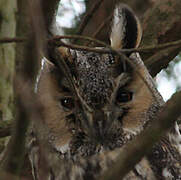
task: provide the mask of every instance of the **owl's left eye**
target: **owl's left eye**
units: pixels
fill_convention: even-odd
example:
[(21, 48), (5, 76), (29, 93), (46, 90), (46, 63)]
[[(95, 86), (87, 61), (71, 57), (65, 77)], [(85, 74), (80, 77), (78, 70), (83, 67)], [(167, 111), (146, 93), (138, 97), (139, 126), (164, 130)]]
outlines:
[(60, 100), (62, 106), (69, 110), (73, 109), (74, 107), (74, 100), (73, 99), (68, 97), (69, 98), (64, 98)]
[(118, 103), (122, 103), (127, 102), (132, 100), (133, 94), (132, 92), (125, 90), (123, 90), (119, 89), (116, 97), (116, 100)]

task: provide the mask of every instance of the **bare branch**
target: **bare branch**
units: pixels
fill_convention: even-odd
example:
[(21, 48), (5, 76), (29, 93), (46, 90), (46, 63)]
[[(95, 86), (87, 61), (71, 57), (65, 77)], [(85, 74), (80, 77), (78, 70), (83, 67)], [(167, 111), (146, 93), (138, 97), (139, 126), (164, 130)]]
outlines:
[(43, 13), (45, 20), (45, 25), (48, 33), (48, 31), (49, 31), (53, 21), (55, 18), (57, 13), (59, 2), (62, 0), (47, 0), (43, 2), (42, 5)]
[(84, 29), (88, 23), (89, 21), (95, 13), (95, 12), (100, 6), (103, 2), (105, 0), (101, 0), (97, 1), (91, 9), (84, 17), (80, 26), (79, 27), (79, 28), (76, 34), (81, 35), (84, 30)]
[(17, 42), (15, 43), (24, 42), (28, 40), (25, 38), (20, 38), (16, 37), (14, 38), (10, 38), (6, 37), (8, 38), (2, 38), (0, 39), (0, 43), (13, 43)]
[[(154, 6), (147, 11), (146, 12), (144, 16), (143, 27), (143, 31), (144, 31), (142, 40), (141, 45), (141, 47), (150, 46), (160, 44), (167, 42), (175, 41), (176, 40), (181, 39), (181, 32), (180, 34), (181, 25), (180, 21), (181, 13), (180, 8), (181, 10), (181, 1), (177, 0), (162, 0), (160, 1), (155, 1)], [(173, 50), (169, 49), (169, 52), (166, 57), (166, 52), (161, 51), (159, 52), (153, 52), (147, 53), (141, 52), (141, 56), (144, 62), (145, 61), (158, 53), (162, 54), (163, 52), (164, 54), (164, 59), (167, 59), (165, 60), (161, 60), (162, 58), (160, 59), (159, 66), (157, 63), (157, 71), (155, 72), (154, 68), (156, 67), (154, 66), (149, 67), (150, 71), (154, 71), (153, 74), (155, 75), (159, 72), (161, 68), (158, 69), (158, 66), (162, 67), (166, 67), (170, 61), (174, 59), (175, 56), (179, 53), (180, 49), (178, 48), (173, 48), (171, 49)]]
[(179, 46), (175, 46), (177, 47), (170, 47), (157, 52), (158, 53), (153, 54), (153, 56), (149, 57), (145, 62), (145, 64), (149, 70), (150, 74), (154, 77), (163, 69), (167, 67), (168, 63), (171, 62), (178, 53), (179, 52), (181, 51), (181, 47)]

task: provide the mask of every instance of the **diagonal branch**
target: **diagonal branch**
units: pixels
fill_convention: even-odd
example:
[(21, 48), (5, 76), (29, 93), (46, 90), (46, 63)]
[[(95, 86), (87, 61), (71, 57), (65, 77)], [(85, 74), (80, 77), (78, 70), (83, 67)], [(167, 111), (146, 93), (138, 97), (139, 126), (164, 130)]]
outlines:
[[(181, 32), (180, 34), (181, 25), (180, 21), (181, 13), (180, 8), (181, 10), (181, 1), (177, 0), (162, 0), (160, 1), (154, 1), (154, 5), (153, 7), (148, 9), (144, 15), (144, 19), (142, 24), (143, 30), (143, 36), (141, 44), (141, 47), (144, 47), (148, 45), (153, 45), (162, 44), (162, 43), (174, 41), (178, 39), (181, 39)], [(154, 58), (154, 56), (157, 58), (159, 62), (153, 66), (149, 66), (149, 69), (153, 76), (154, 76), (161, 71), (160, 70), (164, 67), (165, 68), (167, 67), (169, 62), (173, 60), (178, 54), (181, 50), (178, 48), (170, 48), (168, 52), (164, 51), (157, 52), (157, 51), (153, 53), (141, 53), (141, 56), (144, 62), (149, 58)], [(163, 57), (158, 58), (160, 56), (162, 56)], [(163, 56), (161, 54), (163, 53)]]
[(103, 21), (99, 27), (97, 29), (92, 36), (94, 38), (96, 38), (98, 34), (102, 31), (106, 24), (110, 21), (113, 16), (113, 13), (111, 13), (111, 15), (106, 18), (105, 21)]
[(159, 51), (153, 54), (152, 56), (145, 60), (145, 64), (149, 70), (149, 71), (153, 78), (154, 77), (163, 69), (166, 68), (170, 61), (172, 61), (177, 54), (181, 51), (181, 46), (175, 46), (171, 47), (170, 45), (170, 47)]
[(95, 13), (95, 12), (100, 6), (103, 2), (105, 0), (101, 0), (97, 1), (91, 9), (84, 17), (81, 24), (80, 25), (78, 30), (76, 34), (81, 35), (84, 30), (84, 29), (88, 23), (89, 21)]

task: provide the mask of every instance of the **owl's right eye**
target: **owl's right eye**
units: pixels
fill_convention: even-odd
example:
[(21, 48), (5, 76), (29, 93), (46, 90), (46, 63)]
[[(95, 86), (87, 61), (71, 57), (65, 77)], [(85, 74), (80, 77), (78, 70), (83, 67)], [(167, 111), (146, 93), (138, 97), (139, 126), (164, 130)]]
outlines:
[(69, 110), (72, 110), (74, 107), (74, 100), (72, 98), (68, 97), (66, 98), (64, 98), (60, 100), (62, 106), (65, 108)]
[(120, 103), (124, 103), (132, 100), (133, 96), (133, 93), (129, 91), (120, 89), (119, 88), (118, 93), (116, 99), (117, 102)]

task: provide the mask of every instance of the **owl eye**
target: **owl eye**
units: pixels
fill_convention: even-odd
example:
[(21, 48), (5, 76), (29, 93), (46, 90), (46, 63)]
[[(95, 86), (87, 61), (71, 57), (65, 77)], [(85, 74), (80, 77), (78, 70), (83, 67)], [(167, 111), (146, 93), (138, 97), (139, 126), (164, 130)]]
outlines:
[(127, 102), (132, 100), (133, 94), (132, 92), (126, 90), (122, 90), (120, 89), (119, 88), (118, 93), (116, 97), (116, 101), (119, 103), (122, 103)]
[(72, 98), (66, 97), (68, 98), (64, 98), (60, 100), (62, 106), (69, 110), (73, 109), (74, 107), (74, 100)]

